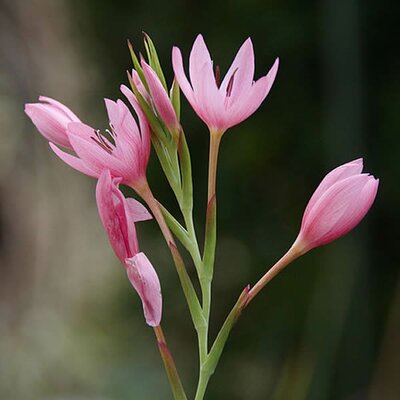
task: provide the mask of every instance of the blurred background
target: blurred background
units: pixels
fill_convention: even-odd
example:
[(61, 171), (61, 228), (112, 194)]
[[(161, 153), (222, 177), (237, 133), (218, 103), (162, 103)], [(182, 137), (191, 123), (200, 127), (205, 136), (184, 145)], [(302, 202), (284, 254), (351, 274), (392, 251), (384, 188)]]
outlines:
[[(337, 165), (364, 156), (366, 169), (382, 180), (378, 197), (366, 220), (351, 234), (326, 247), (313, 250), (274, 279), (246, 311), (233, 332), (209, 389), (207, 399), (229, 400), (396, 400), (400, 398), (400, 294), (399, 255), (400, 153), (399, 126), (400, 92), (398, 43), (398, 4), (389, 1), (345, 0), (296, 1), (292, 0), (205, 1), (0, 0), (0, 398), (7, 400), (82, 400), (167, 399), (171, 397), (152, 331), (145, 325), (140, 303), (110, 247), (98, 217), (94, 197), (95, 182), (58, 161), (23, 112), (23, 103), (35, 101), (40, 94), (54, 97), (72, 108), (86, 122), (100, 128), (108, 125), (102, 97), (117, 98), (131, 63), (125, 39), (130, 38), (136, 50), (143, 51), (141, 31), (151, 34), (170, 84), (172, 80), (171, 47), (177, 44), (187, 56), (196, 35), (202, 31), (216, 63), (225, 72), (241, 43), (251, 35), (256, 51), (256, 77), (264, 75), (278, 55), (282, 62), (271, 94), (253, 117), (228, 132), (222, 142), (218, 180), (219, 206), (219, 237), (213, 298), (211, 334), (213, 338), (244, 285), (255, 282), (290, 246), (298, 231), (304, 206), (323, 175)], [(197, 377), (196, 340), (175, 272), (164, 242), (153, 221), (138, 225), (140, 244), (159, 271), (164, 297), (163, 326), (189, 395), (193, 394)], [(205, 214), (208, 135), (206, 128), (183, 99), (183, 122), (192, 153), (195, 184), (195, 217), (200, 238)], [(176, 206), (154, 156), (147, 175), (157, 197), (176, 214)]]

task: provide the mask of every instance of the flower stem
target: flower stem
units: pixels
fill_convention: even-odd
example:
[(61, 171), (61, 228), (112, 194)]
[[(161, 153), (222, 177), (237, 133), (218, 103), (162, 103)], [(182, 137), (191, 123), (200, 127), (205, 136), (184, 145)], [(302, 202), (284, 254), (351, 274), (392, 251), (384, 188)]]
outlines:
[(208, 345), (209, 323), (211, 304), (211, 286), (213, 274), (215, 258), (216, 240), (216, 181), (217, 167), (219, 147), (222, 135), (222, 132), (210, 131), (209, 167), (208, 174), (208, 194), (206, 220), (205, 240), (203, 258), (203, 267), (200, 272), (200, 283), (202, 295), (202, 307), (205, 323), (203, 329), (198, 332), (199, 350), (199, 380), (197, 388), (195, 400), (203, 400), (207, 386), (212, 373), (206, 366), (208, 359)]
[(159, 349), (164, 365), (168, 378), (175, 400), (187, 400), (187, 398), (174, 362), (172, 355), (168, 347), (164, 334), (160, 325), (153, 328), (156, 336)]
[(216, 190), (216, 177), (218, 157), (219, 147), (222, 136), (222, 133), (214, 131), (210, 131), (210, 140), (209, 159), (208, 182), (208, 203), (211, 199), (215, 194)]
[(297, 248), (294, 244), (263, 276), (251, 289), (249, 293), (248, 298), (246, 305), (247, 306), (261, 290), (265, 285), (269, 282), (281, 271), (288, 265), (304, 253)]
[(159, 204), (153, 195), (147, 181), (142, 184), (139, 190), (135, 187), (138, 193), (148, 205), (154, 216), (161, 230), (169, 248), (178, 274), (193, 322), (196, 329), (204, 324), (202, 310), (195, 290), (188, 274), (183, 260), (176, 245), (175, 241), (169, 228), (165, 220)]

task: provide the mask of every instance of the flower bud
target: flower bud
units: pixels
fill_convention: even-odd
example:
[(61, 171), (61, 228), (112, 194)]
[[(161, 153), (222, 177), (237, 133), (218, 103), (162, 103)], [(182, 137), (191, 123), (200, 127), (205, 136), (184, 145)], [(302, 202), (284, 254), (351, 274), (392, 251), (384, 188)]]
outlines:
[(51, 98), (40, 96), (38, 100), (42, 103), (31, 103), (25, 105), (25, 112), (29, 117), (39, 131), (46, 139), (55, 144), (72, 149), (67, 132), (67, 127), (70, 122), (80, 122), (80, 119), (67, 107), (61, 103)]
[(305, 210), (299, 235), (292, 247), (303, 253), (315, 247), (323, 245), (333, 241), (351, 231), (364, 217), (374, 202), (378, 188), (379, 180), (368, 174), (362, 173), (363, 165), (363, 159), (358, 159), (338, 167), (329, 173), (322, 181), (312, 196)]

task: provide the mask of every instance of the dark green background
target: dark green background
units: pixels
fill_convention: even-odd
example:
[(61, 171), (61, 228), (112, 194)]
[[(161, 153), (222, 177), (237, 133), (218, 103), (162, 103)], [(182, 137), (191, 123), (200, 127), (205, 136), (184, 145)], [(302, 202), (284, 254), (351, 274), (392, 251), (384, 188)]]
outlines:
[[(9, 399), (170, 399), (170, 394), (151, 331), (142, 321), (141, 306), (113, 257), (115, 280), (103, 283), (108, 289), (100, 292), (90, 277), (98, 268), (86, 259), (85, 297), (68, 317), (71, 323), (64, 339), (70, 344), (58, 350), (47, 365), (25, 342), (25, 333), (31, 329), (26, 317), (34, 284), (26, 275), (29, 241), (20, 238), (39, 229), (35, 221), (14, 230), (9, 205), (14, 197), (29, 196), (29, 185), (37, 185), (44, 169), (56, 169), (44, 186), (61, 196), (88, 189), (86, 210), (95, 215), (94, 182), (69, 170), (47, 151), (46, 145), (23, 115), (22, 104), (44, 93), (66, 103), (84, 120), (95, 126), (105, 126), (106, 118), (101, 97), (119, 98), (119, 85), (126, 82), (126, 70), (132, 68), (125, 40), (130, 38), (136, 50), (143, 52), (141, 30), (148, 32), (156, 44), (169, 84), (172, 80), (171, 47), (178, 44), (187, 58), (196, 34), (202, 32), (216, 64), (225, 72), (241, 43), (251, 35), (256, 53), (256, 78), (265, 74), (277, 56), (281, 57), (278, 75), (270, 94), (255, 115), (223, 136), (218, 176), (218, 250), (213, 293), (211, 337), (215, 333), (244, 285), (254, 283), (286, 250), (296, 237), (305, 205), (321, 178), (333, 167), (359, 157), (365, 158), (365, 170), (382, 179), (377, 199), (368, 216), (354, 232), (327, 247), (316, 249), (297, 261), (272, 282), (249, 307), (234, 330), (209, 389), (207, 399), (338, 400), (394, 400), (400, 398), (398, 374), (400, 366), (399, 200), (399, 117), (400, 97), (398, 43), (398, 6), (388, 1), (325, 0), (321, 1), (140, 1), (12, 1), (0, 1), (3, 25), (1, 46), (4, 73), (0, 83), (2, 98), (10, 100), (15, 116), (11, 125), (24, 132), (14, 142), (15, 156), (3, 169), (0, 187), (5, 199), (1, 204), (1, 264), (0, 333), (16, 347), (28, 346), (17, 358), (10, 349), (7, 359), (0, 359), (0, 396)], [(197, 362), (195, 337), (172, 264), (155, 224), (147, 222), (138, 226), (141, 246), (159, 271), (164, 297), (163, 326), (187, 390), (192, 395), (196, 382)], [(200, 238), (204, 221), (208, 148), (208, 131), (183, 99), (182, 119), (192, 155), (195, 190), (195, 218)], [(156, 160), (152, 156), (148, 176), (155, 195), (175, 213), (177, 208)], [(70, 225), (53, 224), (45, 245), (62, 247), (56, 228), (71, 236), (86, 224), (99, 224), (95, 217), (86, 222), (84, 215)], [(56, 347), (58, 331), (44, 318), (45, 323), (35, 322), (41, 347)], [(69, 273), (67, 260), (60, 259), (58, 265), (49, 265), (54, 281), (62, 281)], [(99, 225), (91, 242), (93, 255), (108, 245)], [(57, 69), (69, 61), (65, 54), (73, 54), (80, 76)], [(78, 200), (74, 207), (57, 210), (68, 221), (82, 205)], [(71, 188), (59, 181), (58, 170), (80, 183)], [(12, 184), (15, 168), (21, 168), (24, 180)], [(50, 291), (45, 272), (41, 281), (41, 291)], [(2, 143), (7, 144), (5, 136), (15, 134), (8, 129), (2, 129)], [(28, 378), (36, 368), (44, 369), (35, 379)], [(29, 199), (21, 208), (28, 213), (33, 200)], [(57, 78), (46, 82), (44, 69)], [(0, 106), (8, 112), (10, 105), (3, 99)], [(55, 313), (64, 319), (54, 300)], [(23, 253), (25, 257), (17, 258), (11, 252)], [(45, 156), (46, 167), (38, 167)]]

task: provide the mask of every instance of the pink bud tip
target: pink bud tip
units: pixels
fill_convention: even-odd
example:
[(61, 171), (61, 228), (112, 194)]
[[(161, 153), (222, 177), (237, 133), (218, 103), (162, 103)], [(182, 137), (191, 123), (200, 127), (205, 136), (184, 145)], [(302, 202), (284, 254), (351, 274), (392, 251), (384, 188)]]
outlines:
[(303, 253), (315, 247), (327, 244), (337, 239), (352, 230), (364, 217), (372, 205), (375, 199), (378, 190), (379, 180), (366, 173), (362, 173), (363, 165), (363, 160), (360, 158), (338, 167), (326, 175), (312, 196), (308, 204), (304, 213), (300, 232), (294, 245)]

